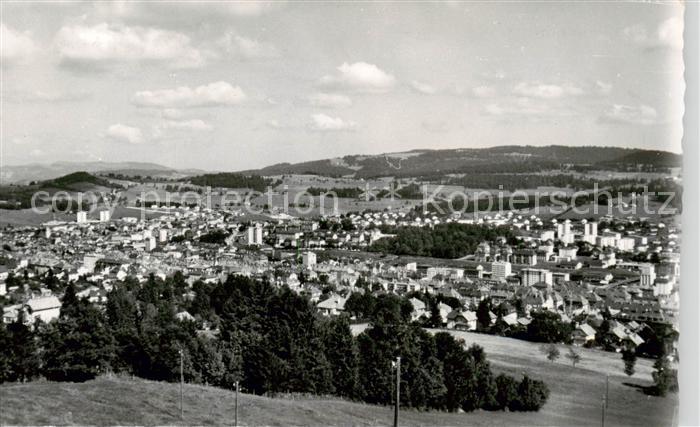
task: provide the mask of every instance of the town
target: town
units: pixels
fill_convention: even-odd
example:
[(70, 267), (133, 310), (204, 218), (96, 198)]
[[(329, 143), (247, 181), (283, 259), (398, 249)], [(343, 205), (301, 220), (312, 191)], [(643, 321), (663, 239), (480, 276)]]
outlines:
[[(598, 346), (611, 350), (642, 346), (660, 324), (677, 331), (679, 300), (679, 228), (670, 217), (667, 222), (603, 217), (598, 220), (546, 220), (513, 212), (492, 213), (475, 220), (425, 215), (412, 211), (364, 212), (314, 218), (292, 217), (247, 219), (242, 211), (183, 206), (163, 209), (161, 216), (112, 218), (110, 210), (102, 210), (89, 217), (86, 212), (77, 212), (74, 221), (48, 221), (39, 226), (7, 227), (0, 234), (3, 243), (0, 270), (0, 296), (4, 302), (2, 321), (11, 324), (21, 314), (28, 325), (38, 319), (47, 323), (59, 316), (62, 295), (55, 283), (74, 283), (79, 295), (100, 306), (115, 285), (131, 276), (143, 284), (152, 276), (164, 279), (179, 271), (190, 288), (183, 297), (195, 298), (191, 286), (197, 282), (214, 283), (225, 281), (229, 274), (265, 280), (308, 297), (322, 316), (336, 316), (346, 311), (357, 324), (365, 320), (356, 300), (361, 293), (392, 294), (408, 298), (413, 308), (412, 321), (426, 322), (435, 310), (440, 318), (431, 327), (499, 333), (517, 337), (532, 321), (532, 315), (544, 311), (557, 314), (563, 323), (572, 326), (564, 340), (582, 346)], [(453, 260), (383, 252), (374, 244), (395, 237), (391, 230), (415, 228), (429, 230), (449, 224), (508, 230), (509, 237), (500, 236), (490, 241), (481, 241), (472, 252)], [(178, 317), (195, 320), (185, 310)], [(430, 308), (427, 297), (438, 302)], [(486, 310), (487, 316), (479, 316), (479, 310)]]

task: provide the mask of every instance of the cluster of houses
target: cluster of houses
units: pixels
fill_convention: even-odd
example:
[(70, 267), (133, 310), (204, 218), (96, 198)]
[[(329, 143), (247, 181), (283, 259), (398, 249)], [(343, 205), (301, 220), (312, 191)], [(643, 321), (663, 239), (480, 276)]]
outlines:
[[(151, 274), (163, 278), (180, 271), (190, 285), (196, 281), (218, 282), (231, 273), (260, 278), (308, 295), (323, 316), (343, 314), (345, 302), (352, 292), (394, 293), (400, 295), (419, 292), (454, 298), (463, 307), (456, 309), (444, 303), (438, 307), (444, 327), (468, 330), (476, 329), (476, 306), (484, 299), (506, 306), (518, 300), (519, 310), (513, 308), (500, 318), (510, 326), (527, 326), (531, 311), (548, 310), (560, 313), (563, 319), (587, 317), (577, 326), (573, 340), (579, 344), (591, 340), (602, 311), (608, 310), (619, 324), (612, 330), (623, 340), (638, 341), (637, 328), (646, 322), (676, 324), (680, 278), (678, 245), (679, 231), (673, 224), (641, 222), (635, 219), (599, 222), (589, 221), (544, 221), (533, 215), (527, 217), (511, 213), (468, 219), (410, 215), (402, 212), (375, 212), (324, 218), (252, 218), (222, 210), (182, 207), (145, 218), (121, 217), (103, 214), (93, 221), (82, 215), (73, 222), (50, 221), (40, 226), (8, 227), (0, 232), (3, 244), (0, 254), (0, 297), (3, 303), (3, 322), (12, 322), (23, 312), (27, 323), (37, 319), (48, 322), (60, 313), (60, 297), (46, 286), (47, 278), (76, 283), (81, 296), (101, 305), (114, 285), (129, 276), (144, 283)], [(450, 221), (511, 227), (517, 237), (517, 244), (501, 240), (481, 243), (472, 255), (459, 260), (412, 260), (407, 257), (384, 258), (361, 250), (384, 236), (378, 229), (383, 225), (428, 227)], [(413, 297), (414, 319), (430, 315), (422, 301)], [(220, 242), (204, 238), (218, 233), (225, 238)]]

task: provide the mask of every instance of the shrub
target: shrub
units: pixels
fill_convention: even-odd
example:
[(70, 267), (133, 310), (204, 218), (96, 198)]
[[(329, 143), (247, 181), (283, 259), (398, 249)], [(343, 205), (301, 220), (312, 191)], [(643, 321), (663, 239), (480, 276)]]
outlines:
[(509, 409), (517, 411), (538, 411), (545, 403), (549, 395), (549, 388), (541, 381), (531, 379), (527, 376), (525, 376), (517, 388), (518, 398), (509, 405)]

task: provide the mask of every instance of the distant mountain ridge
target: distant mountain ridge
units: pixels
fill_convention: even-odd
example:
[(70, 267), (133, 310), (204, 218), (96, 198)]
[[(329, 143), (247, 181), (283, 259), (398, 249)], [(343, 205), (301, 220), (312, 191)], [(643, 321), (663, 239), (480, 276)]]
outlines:
[[(487, 148), (431, 149), (419, 149), (402, 152), (370, 155), (354, 155), (295, 163), (280, 163), (257, 169), (250, 169), (236, 172), (242, 175), (257, 175), (268, 176), (290, 174), (309, 174), (334, 177), (349, 176), (357, 178), (370, 178), (387, 176), (402, 177), (435, 177), (450, 174), (479, 173), (529, 173), (558, 168), (567, 165), (614, 170), (633, 169), (641, 164), (647, 169), (673, 168), (682, 166), (682, 155), (659, 150), (649, 150), (604, 146), (592, 146), (576, 147), (553, 145), (549, 146), (499, 146)], [(177, 178), (202, 175), (212, 172), (196, 169), (175, 169), (149, 162), (69, 162), (61, 161), (50, 164), (34, 164), (14, 166), (3, 166), (0, 172), (0, 184), (18, 183), (25, 184), (34, 181), (43, 181), (80, 171), (92, 173), (111, 173), (132, 176), (136, 175), (169, 178)]]
[(146, 162), (75, 162), (60, 161), (49, 164), (32, 164), (12, 166), (3, 166), (0, 172), (0, 184), (16, 183), (24, 184), (34, 181), (42, 181), (49, 180), (73, 173), (83, 171), (91, 173), (111, 172), (117, 174), (132, 175), (173, 177), (195, 175), (206, 172), (198, 169), (188, 169), (180, 170), (171, 168), (154, 163)]
[(397, 153), (389, 153), (374, 155), (349, 155), (344, 157), (304, 162), (294, 164), (280, 163), (259, 169), (242, 171), (241, 174), (272, 175), (295, 174), (309, 174), (338, 177), (343, 176), (351, 176), (357, 178), (372, 178), (385, 176), (404, 177), (429, 177), (449, 174), (470, 173), (525, 173), (560, 168), (567, 165), (582, 168), (625, 170), (633, 169), (642, 166), (644, 170), (680, 167), (682, 162), (682, 155), (664, 151), (614, 147), (574, 147), (553, 145), (541, 147), (529, 146), (502, 146), (487, 148), (444, 149), (438, 150), (421, 149)]

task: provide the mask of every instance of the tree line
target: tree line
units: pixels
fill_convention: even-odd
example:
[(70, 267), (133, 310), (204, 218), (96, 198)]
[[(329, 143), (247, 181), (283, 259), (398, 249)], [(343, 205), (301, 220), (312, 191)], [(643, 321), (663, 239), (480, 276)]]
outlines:
[[(178, 381), (182, 350), (185, 381), (230, 388), (239, 380), (244, 391), (257, 394), (300, 393), (331, 395), (376, 404), (392, 404), (394, 372), (390, 363), (399, 355), (402, 359), (401, 382), (401, 405), (410, 408), (471, 411), (477, 409), (527, 411), (538, 410), (546, 401), (550, 391), (544, 383), (526, 376), (521, 379), (493, 373), (482, 348), (475, 345), (467, 348), (450, 334), (442, 332), (432, 335), (411, 320), (411, 311), (406, 299), (391, 295), (378, 296), (370, 315), (370, 327), (356, 337), (351, 332), (348, 317), (323, 318), (307, 297), (293, 292), (288, 287), (276, 287), (266, 281), (231, 275), (225, 281), (216, 283), (195, 282), (191, 290), (180, 273), (162, 280), (151, 275), (143, 285), (131, 277), (115, 284), (102, 308), (77, 295), (73, 284), (66, 285), (59, 318), (49, 323), (24, 324), (23, 318), (0, 328), (0, 346), (7, 350), (0, 354), (0, 382), (27, 381), (41, 377), (56, 381), (85, 381), (107, 372), (119, 372), (159, 381)], [(182, 315), (186, 310), (195, 320)]]
[(281, 182), (276, 182), (271, 179), (256, 175), (244, 175), (232, 173), (217, 173), (215, 174), (206, 174), (190, 178), (191, 184), (206, 187), (241, 188), (248, 188), (260, 192), (264, 192), (270, 186), (274, 187)]

